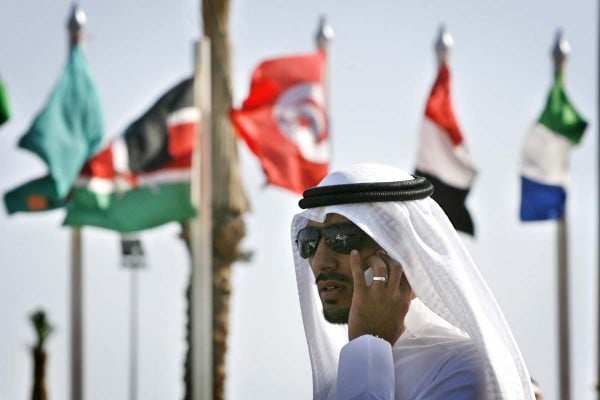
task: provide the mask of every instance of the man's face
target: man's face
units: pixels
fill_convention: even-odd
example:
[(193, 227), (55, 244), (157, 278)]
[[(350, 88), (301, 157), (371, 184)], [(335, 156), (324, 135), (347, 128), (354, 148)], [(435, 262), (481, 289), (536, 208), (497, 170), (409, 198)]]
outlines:
[[(313, 255), (307, 258), (316, 280), (319, 296), (323, 305), (324, 318), (329, 322), (342, 324), (347, 323), (353, 295), (353, 283), (350, 262), (350, 255), (338, 252), (328, 246), (322, 237)], [(365, 270), (367, 267), (365, 260), (381, 248), (373, 239), (365, 235), (366, 237), (359, 249)], [(338, 214), (328, 214), (324, 223), (309, 221), (308, 226), (322, 228), (350, 222), (348, 219)]]

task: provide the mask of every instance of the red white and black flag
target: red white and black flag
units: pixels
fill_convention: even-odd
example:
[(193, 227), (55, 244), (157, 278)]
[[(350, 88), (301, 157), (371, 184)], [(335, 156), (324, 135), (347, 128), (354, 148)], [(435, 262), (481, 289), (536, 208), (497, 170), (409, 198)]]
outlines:
[(311, 54), (282, 57), (264, 61), (254, 71), (251, 82), (250, 92), (240, 109), (233, 110), (230, 115), (232, 123), (251, 151), (257, 156), (266, 175), (268, 183), (282, 187), (300, 194), (306, 189), (317, 185), (328, 172), (330, 153), (328, 134), (328, 120), (324, 92), (325, 52), (319, 51)]
[(129, 232), (152, 228), (173, 221), (183, 221), (195, 216), (195, 210), (191, 203), (190, 186), (192, 159), (200, 117), (198, 110), (193, 104), (193, 78), (182, 81), (162, 95), (151, 107), (125, 129), (124, 133), (115, 139), (85, 164), (73, 190), (67, 209), (66, 225), (90, 225), (123, 232)]
[(446, 64), (442, 63), (439, 68), (438, 75), (430, 94), (426, 107), (424, 120), (422, 126), (415, 174), (427, 178), (434, 186), (433, 198), (443, 209), (456, 229), (474, 236), (474, 225), (470, 214), (465, 205), (465, 201), (476, 174), (476, 170), (455, 117), (451, 101), (450, 86), (450, 72)]
[(165, 93), (140, 117), (128, 126), (122, 136), (127, 152), (128, 170), (137, 173), (154, 170), (177, 159), (191, 155), (194, 145), (196, 124), (198, 120), (198, 113), (193, 104), (193, 78), (186, 78)]

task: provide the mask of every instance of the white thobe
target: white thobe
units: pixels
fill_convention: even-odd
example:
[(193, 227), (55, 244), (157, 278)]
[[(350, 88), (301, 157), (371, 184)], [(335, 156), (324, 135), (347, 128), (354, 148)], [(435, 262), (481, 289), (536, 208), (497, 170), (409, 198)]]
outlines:
[(477, 350), (468, 338), (447, 336), (425, 335), (417, 336), (406, 331), (398, 340), (393, 347), (386, 341), (370, 335), (364, 335), (351, 341), (342, 348), (339, 359), (336, 396), (336, 400), (439, 400), (479, 400), (485, 398), (485, 379), (483, 375), (483, 363)]

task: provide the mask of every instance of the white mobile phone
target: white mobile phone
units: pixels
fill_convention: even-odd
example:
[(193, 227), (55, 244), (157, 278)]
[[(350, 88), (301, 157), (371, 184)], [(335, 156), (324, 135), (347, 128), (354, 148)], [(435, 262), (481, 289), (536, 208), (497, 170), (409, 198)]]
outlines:
[(367, 269), (363, 271), (365, 279), (366, 285), (370, 287), (373, 281), (373, 271), (372, 267), (368, 267)]

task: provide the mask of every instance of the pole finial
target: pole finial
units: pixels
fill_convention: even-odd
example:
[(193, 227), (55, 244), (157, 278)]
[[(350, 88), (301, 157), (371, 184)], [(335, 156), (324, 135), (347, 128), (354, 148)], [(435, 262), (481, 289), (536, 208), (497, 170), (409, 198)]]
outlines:
[(452, 37), (448, 32), (444, 24), (441, 24), (438, 32), (439, 32), (434, 45), (434, 48), (440, 64), (448, 61), (450, 50), (454, 46), (454, 41)]
[(67, 22), (67, 28), (69, 32), (70, 40), (70, 45), (73, 46), (81, 42), (83, 35), (83, 27), (87, 21), (87, 17), (85, 13), (78, 3), (73, 3)]
[(552, 55), (555, 65), (556, 69), (562, 68), (565, 62), (571, 51), (569, 42), (566, 39), (563, 33), (562, 29), (558, 28), (556, 32), (554, 44), (552, 50)]
[(321, 15), (315, 38), (317, 47), (320, 49), (325, 49), (329, 43), (333, 39), (334, 33), (333, 28), (328, 24), (324, 15)]

